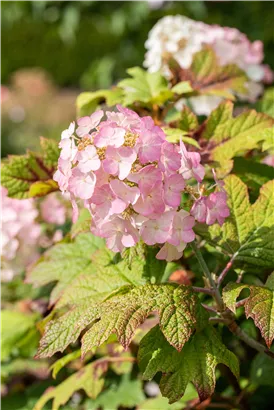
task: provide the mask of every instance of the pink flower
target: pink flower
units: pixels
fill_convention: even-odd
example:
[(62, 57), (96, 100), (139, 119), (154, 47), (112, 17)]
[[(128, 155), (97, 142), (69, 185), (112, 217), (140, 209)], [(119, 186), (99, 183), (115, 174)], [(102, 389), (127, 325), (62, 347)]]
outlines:
[(192, 228), (195, 224), (195, 219), (187, 212), (183, 210), (181, 210), (175, 214), (173, 221), (173, 225), (171, 234), (169, 239), (168, 242), (173, 245), (178, 246), (183, 242), (186, 243), (192, 242), (195, 238), (195, 234)]
[(207, 213), (207, 205), (206, 200), (207, 202), (207, 197), (203, 196), (202, 197), (196, 200), (193, 205), (190, 212), (195, 218), (198, 222), (203, 223), (207, 222), (206, 221)]
[(149, 245), (153, 245), (157, 243), (162, 243), (166, 242), (170, 234), (170, 231), (172, 227), (172, 222), (174, 215), (174, 211), (168, 211), (156, 219), (152, 219), (145, 221), (142, 225), (140, 232), (142, 238), (145, 243)]
[(65, 223), (66, 219), (66, 209), (64, 205), (54, 192), (53, 193), (49, 195), (42, 201), (41, 206), (41, 214), (44, 221), (51, 224), (63, 225)]
[(96, 128), (97, 126), (100, 122), (104, 114), (102, 110), (99, 110), (95, 112), (89, 117), (88, 115), (77, 120), (78, 127), (76, 131), (76, 134), (80, 137), (84, 136), (84, 135), (89, 133), (92, 129)]
[(179, 173), (187, 180), (193, 177), (194, 178), (199, 182), (203, 180), (205, 173), (204, 167), (200, 164), (200, 154), (195, 152), (188, 152), (183, 142), (181, 140), (180, 144), (181, 162), (181, 166), (179, 170)]
[(274, 155), (270, 155), (272, 154), (268, 155), (262, 160), (262, 164), (263, 163), (272, 167), (274, 167)]
[[(140, 134), (136, 147), (138, 148), (138, 155), (141, 163), (144, 164), (148, 162), (158, 161), (160, 157), (161, 153), (161, 147), (164, 141), (165, 135), (159, 127), (154, 125), (153, 121), (151, 119), (146, 119), (149, 117), (143, 117), (143, 127)], [(151, 120), (153, 124), (151, 124)]]
[(64, 140), (62, 139), (67, 139), (71, 138), (75, 130), (75, 122), (71, 122), (68, 128), (69, 129), (64, 130), (61, 134), (61, 139)]
[(65, 160), (60, 157), (58, 160), (58, 168), (56, 172), (54, 173), (53, 178), (58, 184), (61, 191), (63, 192), (67, 190), (70, 177), (71, 177), (72, 171), (71, 167), (72, 167), (71, 163), (69, 160)]
[(138, 114), (131, 110), (120, 105), (116, 105), (119, 112), (106, 112), (107, 117), (110, 122), (113, 122), (117, 124), (117, 125), (126, 129), (130, 129), (134, 131), (136, 131), (140, 129), (141, 119), (138, 115)]
[(123, 219), (117, 216), (113, 217), (111, 221), (102, 225), (101, 230), (101, 236), (106, 238), (107, 246), (115, 252), (120, 252), (126, 247), (131, 247), (135, 245), (139, 240), (139, 235), (137, 230), (131, 225), (129, 221)]
[(157, 181), (154, 185), (151, 190), (145, 193), (142, 193), (137, 202), (133, 205), (133, 209), (138, 213), (144, 216), (148, 216), (154, 214), (160, 214), (164, 212), (165, 208), (163, 197), (163, 186), (162, 181)]
[(100, 218), (105, 218), (109, 216), (109, 215), (118, 214), (122, 213), (126, 208), (128, 206), (128, 202), (126, 202), (120, 198), (116, 197), (109, 185), (103, 185), (102, 187), (96, 188), (93, 195), (90, 199), (90, 203), (97, 205), (96, 212)]
[(198, 222), (203, 223), (210, 225), (214, 224), (217, 220), (220, 225), (222, 225), (226, 217), (228, 217), (230, 213), (227, 204), (227, 196), (225, 192), (221, 191), (221, 192), (212, 193), (207, 197), (204, 196), (197, 200), (196, 200), (191, 209), (191, 213), (195, 218)]
[(116, 149), (110, 145), (106, 151), (106, 158), (103, 162), (103, 167), (106, 172), (112, 175), (118, 175), (119, 179), (122, 180), (126, 178), (130, 172), (132, 165), (135, 161), (137, 157), (136, 152), (132, 148), (128, 147), (121, 147)]
[(115, 123), (112, 123), (101, 126), (99, 131), (94, 138), (94, 145), (100, 148), (102, 147), (113, 146), (117, 148), (122, 146), (124, 142), (124, 137), (126, 133), (125, 129), (118, 127)]
[(227, 196), (225, 192), (217, 192), (215, 193), (211, 193), (207, 198), (206, 202), (207, 208), (207, 213), (206, 222), (209, 226), (210, 225), (214, 224), (217, 220), (221, 226), (224, 222), (225, 218), (229, 216), (230, 214), (229, 207), (228, 209), (227, 202)]
[(77, 168), (72, 169), (72, 174), (69, 180), (69, 190), (77, 197), (81, 199), (89, 199), (93, 194), (95, 186), (96, 181), (96, 177), (94, 173), (90, 172), (91, 173), (83, 173)]
[(88, 145), (83, 151), (79, 151), (77, 157), (77, 158), (79, 162), (77, 167), (81, 172), (86, 173), (90, 171), (95, 171), (99, 169), (100, 168), (101, 162), (97, 154), (96, 148), (92, 145)]
[(68, 160), (73, 161), (74, 158), (77, 153), (77, 148), (76, 148), (74, 140), (73, 140), (69, 138), (65, 138), (61, 140), (59, 144), (59, 148), (61, 148), (60, 158), (61, 158), (64, 160)]
[[(135, 245), (141, 238), (147, 245), (164, 244), (156, 258), (171, 260), (180, 258), (187, 243), (195, 239), (193, 228), (196, 219), (184, 210), (180, 210), (182, 192), (186, 189), (186, 180), (192, 178), (201, 182), (205, 173), (199, 154), (195, 152), (188, 152), (182, 142), (179, 147), (166, 141), (164, 131), (155, 124), (151, 117), (140, 118), (135, 112), (117, 105), (118, 112), (107, 112), (107, 120), (102, 122), (103, 113), (99, 111), (90, 117), (84, 117), (78, 121), (79, 127), (77, 131), (82, 138), (77, 148), (78, 139), (72, 136), (74, 129), (72, 125), (64, 133), (60, 145), (62, 149), (54, 179), (58, 181), (61, 191), (68, 191), (73, 209), (73, 221), (77, 219), (78, 211), (77, 201), (84, 200), (84, 205), (90, 212), (92, 221), (91, 230), (95, 235), (105, 238), (108, 247), (117, 252)], [(220, 223), (227, 213), (224, 202), (222, 182), (217, 180), (214, 173), (216, 185), (221, 192), (201, 198), (194, 203), (191, 212), (197, 219), (211, 224), (217, 219)], [(199, 193), (199, 185), (195, 192)]]
[(131, 187), (127, 185), (123, 182), (116, 179), (110, 181), (110, 187), (113, 193), (119, 198), (126, 203), (127, 207), (130, 204), (135, 204), (138, 199), (140, 195), (140, 190), (136, 187)]
[(182, 243), (180, 247), (177, 247), (168, 243), (165, 243), (164, 245), (157, 254), (156, 257), (157, 259), (161, 260), (165, 260), (169, 262), (180, 259), (182, 257), (184, 248), (186, 247), (186, 243)]
[(131, 173), (127, 178), (129, 181), (137, 183), (141, 192), (144, 194), (149, 193), (157, 181), (162, 181), (162, 174), (160, 170), (153, 165), (149, 165), (144, 167), (139, 171), (135, 173)]
[(164, 186), (164, 200), (166, 204), (175, 208), (176, 208), (180, 205), (182, 192), (184, 190), (185, 186), (185, 182), (182, 176), (178, 174), (173, 174), (165, 179)]
[(264, 72), (264, 76), (263, 80), (265, 84), (272, 84), (274, 78), (274, 74), (269, 65), (263, 65)]
[(166, 171), (170, 173), (174, 173), (175, 172), (180, 168), (181, 164), (181, 158), (179, 152), (178, 146), (174, 144), (172, 144), (168, 142), (164, 142), (162, 145), (161, 150), (161, 154), (159, 163), (159, 167), (163, 172)]

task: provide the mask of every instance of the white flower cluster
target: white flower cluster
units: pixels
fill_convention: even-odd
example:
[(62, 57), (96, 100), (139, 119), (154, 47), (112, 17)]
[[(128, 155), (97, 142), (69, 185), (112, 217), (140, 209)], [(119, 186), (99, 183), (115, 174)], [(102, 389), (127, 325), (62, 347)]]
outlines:
[[(149, 36), (145, 44), (147, 51), (145, 58), (144, 65), (150, 72), (161, 71), (168, 78), (170, 74), (167, 64), (168, 59), (172, 57), (177, 61), (182, 68), (186, 69), (190, 67), (193, 59), (194, 54), (201, 50), (206, 45), (210, 45), (214, 50), (218, 57), (220, 65), (235, 64), (245, 71), (249, 80), (247, 86), (248, 94), (240, 97), (253, 103), (263, 91), (263, 87), (262, 82), (269, 83), (273, 81), (273, 74), (270, 68), (262, 63), (264, 57), (263, 48), (263, 43), (260, 41), (250, 42), (246, 35), (234, 28), (222, 27), (215, 25), (210, 26), (201, 22), (195, 21), (183, 16), (178, 15), (176, 16), (167, 16), (159, 20), (149, 33)], [(216, 107), (220, 101), (219, 97), (203, 97), (193, 97), (191, 102), (195, 111), (199, 114), (203, 114), (208, 115), (212, 109)]]

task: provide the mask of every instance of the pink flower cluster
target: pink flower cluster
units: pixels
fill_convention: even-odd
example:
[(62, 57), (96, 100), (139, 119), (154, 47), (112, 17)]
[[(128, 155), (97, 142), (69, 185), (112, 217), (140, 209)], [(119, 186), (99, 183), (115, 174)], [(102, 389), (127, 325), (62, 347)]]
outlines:
[[(218, 220), (220, 224), (229, 213), (226, 203), (225, 193), (222, 191), (210, 194), (208, 198), (202, 197), (194, 187), (186, 184), (191, 180), (201, 183), (205, 174), (204, 168), (200, 163), (200, 155), (196, 152), (188, 152), (182, 142), (179, 146), (168, 142), (162, 129), (155, 125), (151, 117), (140, 118), (136, 113), (117, 105), (118, 112), (106, 112), (106, 119), (102, 110), (97, 111), (89, 117), (80, 118), (77, 122), (78, 127), (73, 123), (62, 133), (60, 144), (61, 151), (57, 170), (54, 177), (62, 191), (70, 193), (75, 217), (77, 217), (77, 199), (84, 200), (84, 206), (89, 209), (92, 217), (91, 231), (96, 235), (105, 238), (109, 248), (116, 252), (120, 252), (126, 247), (131, 247), (141, 240), (148, 245), (164, 244), (156, 256), (160, 259), (173, 260), (181, 257), (186, 244), (194, 240), (195, 236), (193, 229), (196, 220), (210, 224)], [(190, 213), (180, 207), (181, 197), (183, 191), (189, 192), (195, 203)]]
[(39, 224), (34, 221), (38, 217), (38, 212), (35, 208), (33, 200), (29, 199), (23, 200), (19, 200), (8, 197), (6, 188), (1, 187), (1, 211), (2, 241), (1, 245), (2, 265), (2, 280), (11, 280), (15, 273), (15, 264), (11, 264), (11, 261), (20, 259), (18, 265), (21, 269), (34, 260), (37, 255), (37, 243), (41, 233), (41, 229)]
[(59, 193), (51, 193), (43, 199), (40, 209), (41, 209), (41, 216), (43, 220), (47, 223), (51, 224), (62, 225), (65, 223), (67, 217), (67, 213), (64, 201), (60, 200), (61, 199), (57, 196), (61, 194)]

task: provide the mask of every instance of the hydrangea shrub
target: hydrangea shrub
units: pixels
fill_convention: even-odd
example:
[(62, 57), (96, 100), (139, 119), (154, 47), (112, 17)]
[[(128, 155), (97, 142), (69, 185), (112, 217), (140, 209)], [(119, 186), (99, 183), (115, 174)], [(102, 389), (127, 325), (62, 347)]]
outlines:
[[(252, 363), (263, 361), (263, 369), (273, 366), (274, 355), (271, 346), (274, 337), (273, 304), (274, 230), (274, 185), (272, 165), (274, 120), (265, 96), (257, 104), (257, 108), (242, 105), (244, 89), (247, 101), (255, 100), (252, 85), (271, 81), (272, 71), (263, 65), (263, 45), (259, 42), (251, 43), (245, 35), (233, 29), (207, 25), (177, 16), (159, 20), (149, 36), (145, 63), (149, 71), (136, 67), (128, 70), (129, 76), (111, 89), (82, 93), (77, 100), (78, 115), (63, 132), (58, 143), (43, 139), (41, 154), (28, 152), (26, 156), (12, 157), (4, 161), (2, 175), (4, 211), (3, 216), (6, 239), (4, 258), (16, 248), (19, 255), (18, 238), (27, 225), (30, 238), (38, 225), (39, 236), (44, 229), (54, 246), (44, 246), (42, 256), (28, 267), (22, 263), (21, 270), (27, 270), (25, 282), (47, 290), (48, 306), (42, 310), (18, 332), (16, 342), (38, 320), (37, 327), (40, 333), (36, 359), (38, 364), (55, 355), (56, 361), (51, 364), (54, 378), (67, 367), (67, 377), (45, 392), (34, 406), (35, 410), (42, 410), (49, 400), (53, 400), (52, 409), (59, 409), (76, 399), (80, 409), (139, 408), (195, 408), (212, 404), (218, 408), (220, 397), (224, 405), (243, 409), (252, 392), (242, 387), (245, 381), (240, 371), (240, 364), (246, 361), (245, 347), (250, 351)], [(214, 96), (220, 101), (205, 119), (194, 106), (193, 99), (202, 104)], [(267, 382), (252, 370), (250, 376), (256, 387)], [(225, 379), (234, 393), (228, 398), (220, 380)], [(8, 338), (5, 347), (5, 360), (14, 354)], [(114, 379), (114, 390), (106, 389)]]

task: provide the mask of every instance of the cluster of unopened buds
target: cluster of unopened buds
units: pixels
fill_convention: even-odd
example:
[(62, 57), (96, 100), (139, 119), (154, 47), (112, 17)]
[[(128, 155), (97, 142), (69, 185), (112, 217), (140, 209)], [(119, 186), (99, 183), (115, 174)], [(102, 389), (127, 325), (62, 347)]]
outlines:
[[(78, 126), (75, 131), (75, 123), (71, 123), (68, 129), (62, 132), (60, 144), (61, 151), (57, 170), (54, 177), (62, 191), (70, 193), (75, 219), (77, 215), (77, 200), (81, 199), (92, 215), (91, 231), (96, 235), (105, 238), (108, 247), (116, 252), (120, 252), (126, 247), (131, 247), (141, 240), (148, 245), (163, 245), (157, 255), (157, 259), (175, 260), (180, 258), (187, 243), (191, 242), (196, 238), (193, 229), (196, 221), (210, 225), (216, 222), (222, 224), (229, 213), (226, 203), (226, 195), (220, 182), (216, 181), (217, 190), (206, 197), (199, 188), (205, 174), (204, 168), (200, 163), (200, 155), (196, 152), (188, 152), (182, 142), (178, 145), (168, 142), (162, 129), (155, 125), (151, 117), (139, 117), (137, 113), (117, 105), (118, 111), (109, 112), (97, 111), (90, 116), (80, 118), (77, 122)], [(190, 213), (180, 207), (183, 192), (188, 193), (193, 202)], [(195, 181), (199, 183), (191, 186), (187, 183)]]

